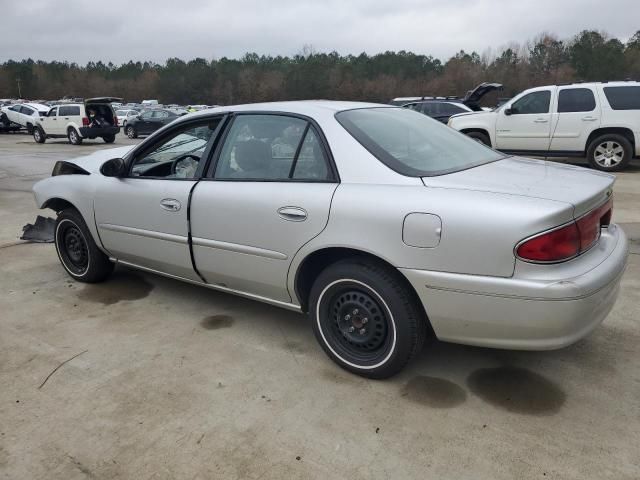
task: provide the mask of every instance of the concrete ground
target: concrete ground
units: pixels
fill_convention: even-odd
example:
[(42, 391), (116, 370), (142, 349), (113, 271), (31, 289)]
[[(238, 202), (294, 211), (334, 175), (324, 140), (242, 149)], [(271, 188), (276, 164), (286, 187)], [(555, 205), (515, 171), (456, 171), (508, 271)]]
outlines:
[[(107, 147), (99, 139), (75, 148), (60, 140), (38, 145), (28, 135), (0, 135), (0, 478), (5, 479), (260, 479), (369, 479), (373, 478), (494, 479), (639, 479), (640, 470), (640, 165), (618, 175), (614, 218), (635, 239), (620, 297), (610, 316), (591, 336), (568, 348), (551, 352), (500, 351), (432, 342), (402, 374), (388, 381), (369, 381), (345, 372), (328, 360), (315, 341), (306, 317), (262, 304), (155, 276), (121, 269), (105, 284), (85, 285), (71, 281), (60, 266), (52, 244), (24, 244), (16, 241), (22, 226), (38, 215), (29, 190), (34, 181), (49, 175), (54, 161)], [(131, 142), (119, 135), (116, 146)]]

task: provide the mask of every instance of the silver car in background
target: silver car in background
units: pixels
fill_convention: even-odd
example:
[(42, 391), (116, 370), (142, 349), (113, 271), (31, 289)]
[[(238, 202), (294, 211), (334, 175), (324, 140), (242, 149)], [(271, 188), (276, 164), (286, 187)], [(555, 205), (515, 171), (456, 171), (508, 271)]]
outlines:
[(95, 283), (106, 279), (117, 263), (307, 313), (318, 341), (329, 357), (343, 368), (364, 376), (383, 379), (400, 371), (431, 335), (446, 341), (497, 348), (548, 349), (563, 347), (585, 336), (605, 318), (615, 302), (627, 258), (627, 240), (623, 231), (611, 222), (613, 175), (581, 168), (503, 155), (417, 112), (391, 106), (348, 102), (302, 101), (214, 108), (179, 118), (136, 146), (100, 151), (86, 157), (56, 164), (52, 176), (34, 185), (37, 206), (58, 211), (55, 244), (62, 265), (75, 280)]

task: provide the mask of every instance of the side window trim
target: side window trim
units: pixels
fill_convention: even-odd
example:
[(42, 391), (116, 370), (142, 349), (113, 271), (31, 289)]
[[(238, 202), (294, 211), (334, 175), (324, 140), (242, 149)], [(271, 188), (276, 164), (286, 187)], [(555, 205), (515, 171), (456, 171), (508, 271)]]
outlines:
[[(285, 182), (308, 183), (340, 183), (340, 178), (328, 141), (318, 123), (312, 118), (305, 115), (288, 112), (274, 111), (252, 111), (230, 112), (227, 114), (229, 118), (225, 121), (224, 129), (220, 134), (215, 146), (213, 154), (207, 163), (205, 173), (200, 180), (213, 181), (254, 182), (257, 180), (228, 179), (215, 178), (215, 174), (224, 144), (236, 118), (243, 115), (271, 115), (284, 116), (301, 119), (307, 122), (314, 131), (319, 141), (322, 154), (331, 178), (324, 180), (292, 179), (280, 180), (261, 180), (261, 182)], [(305, 134), (300, 142), (304, 142)]]
[[(125, 178), (129, 179), (152, 180), (158, 180), (197, 181), (202, 178), (205, 166), (209, 163), (213, 148), (216, 144), (222, 128), (226, 121), (228, 115), (224, 114), (220, 114), (209, 117), (199, 118), (186, 122), (181, 122), (176, 125), (172, 125), (172, 128), (168, 129), (151, 144), (147, 146), (142, 143), (139, 145), (143, 148), (136, 148), (125, 156), (126, 172)], [(147, 176), (135, 176), (131, 174), (136, 158), (152, 150), (178, 130), (183, 130), (183, 129), (213, 120), (220, 117), (220, 121), (211, 135), (200, 161), (193, 178), (171, 178)]]
[[(287, 181), (292, 180), (303, 145), (311, 125), (308, 121), (306, 124), (294, 154), (294, 156), (288, 175)], [(327, 162), (325, 161), (323, 153), (323, 161)]]

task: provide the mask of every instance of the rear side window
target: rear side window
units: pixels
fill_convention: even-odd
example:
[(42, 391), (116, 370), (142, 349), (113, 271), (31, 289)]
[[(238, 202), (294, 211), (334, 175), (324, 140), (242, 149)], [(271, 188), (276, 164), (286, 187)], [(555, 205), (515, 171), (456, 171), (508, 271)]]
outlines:
[(541, 114), (549, 112), (551, 93), (547, 89), (546, 91), (540, 91), (529, 93), (512, 104), (511, 108), (512, 114)]
[(22, 106), (21, 111), (22, 114), (29, 115), (31, 115), (36, 111), (28, 107)]
[(78, 106), (60, 106), (58, 115), (61, 116), (79, 116), (80, 114), (80, 107)]
[(446, 115), (452, 115), (465, 112), (468, 111), (463, 108), (459, 106), (452, 103), (443, 103), (441, 109), (441, 114)]
[(595, 98), (592, 90), (585, 88), (576, 88), (572, 89), (564, 89), (559, 92), (558, 107), (558, 113), (581, 112), (589, 112), (594, 110), (596, 106)]
[(58, 109), (58, 107), (54, 107), (49, 111), (47, 116), (49, 117), (53, 117), (57, 115), (56, 114)]
[(608, 101), (612, 109), (617, 110), (640, 110), (640, 86), (622, 86), (618, 87), (604, 87), (603, 90)]
[(330, 171), (318, 136), (314, 129), (306, 120), (282, 115), (239, 115), (234, 120), (221, 151), (214, 177), (227, 180), (278, 181), (296, 180), (301, 181), (326, 181), (331, 179)]

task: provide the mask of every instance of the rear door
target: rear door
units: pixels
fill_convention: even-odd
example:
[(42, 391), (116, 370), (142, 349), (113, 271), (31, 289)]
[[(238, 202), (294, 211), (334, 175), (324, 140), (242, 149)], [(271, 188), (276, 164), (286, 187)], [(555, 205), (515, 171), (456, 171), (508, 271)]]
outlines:
[(216, 117), (181, 123), (164, 134), (142, 150), (135, 150), (128, 160), (128, 175), (124, 178), (102, 177), (94, 199), (96, 223), (103, 245), (118, 260), (195, 281), (201, 280), (193, 269), (188, 242), (188, 212), (189, 196), (199, 174), (200, 160), (204, 160), (208, 155), (222, 117)]
[(555, 124), (555, 129), (552, 136), (551, 150), (561, 152), (565, 151), (570, 152), (584, 151), (587, 140), (591, 132), (600, 126), (601, 118), (600, 106), (596, 103), (596, 92), (594, 86), (585, 86), (578, 87), (568, 86), (559, 87), (553, 115), (556, 119)]
[(305, 119), (284, 114), (252, 114), (236, 114), (227, 130), (224, 143), (218, 149), (217, 160), (206, 178), (194, 188), (191, 205), (191, 228), (194, 258), (197, 268), (209, 283), (234, 290), (283, 302), (292, 302), (287, 287), (287, 274), (292, 258), (301, 247), (324, 229), (327, 223), (332, 196), (338, 185), (337, 175), (330, 159), (328, 148), (318, 128)]
[(518, 97), (497, 112), (496, 131), (496, 147), (500, 150), (544, 153), (548, 151), (550, 145), (552, 117), (550, 110), (556, 87), (536, 89)]

